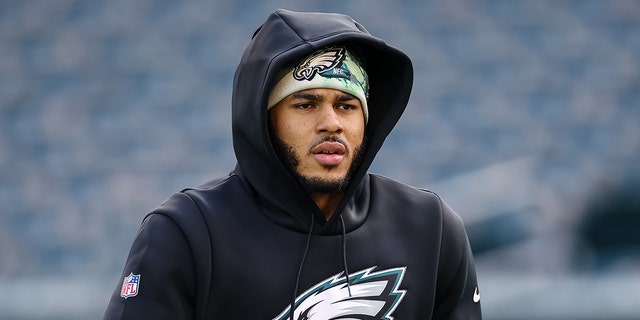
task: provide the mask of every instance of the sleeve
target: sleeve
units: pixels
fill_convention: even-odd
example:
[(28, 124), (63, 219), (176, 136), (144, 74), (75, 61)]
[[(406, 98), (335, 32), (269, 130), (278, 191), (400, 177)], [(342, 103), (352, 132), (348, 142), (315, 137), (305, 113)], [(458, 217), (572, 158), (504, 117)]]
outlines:
[(467, 234), (462, 221), (456, 213), (445, 205), (443, 205), (443, 234), (440, 261), (438, 269), (438, 283), (436, 289), (436, 299), (433, 319), (444, 320), (469, 320), (482, 319), (481, 310), (480, 295), (474, 261)]
[(194, 314), (194, 299), (195, 285), (193, 257), (188, 243), (183, 232), (172, 219), (165, 215), (157, 213), (152, 213), (145, 218), (131, 248), (121, 277), (111, 298), (104, 315), (104, 320), (127, 319), (192, 319)]

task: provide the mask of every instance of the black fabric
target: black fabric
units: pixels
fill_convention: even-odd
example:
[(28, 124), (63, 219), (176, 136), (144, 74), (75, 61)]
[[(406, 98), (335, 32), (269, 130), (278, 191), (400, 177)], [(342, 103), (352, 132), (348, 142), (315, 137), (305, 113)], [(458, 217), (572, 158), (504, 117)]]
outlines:
[[(411, 187), (367, 171), (381, 145), (402, 114), (409, 98), (413, 78), (411, 62), (405, 54), (369, 34), (361, 25), (344, 15), (326, 15), (277, 10), (257, 31), (248, 46), (236, 72), (232, 105), (233, 139), (238, 164), (229, 176), (216, 179), (200, 187), (186, 189), (174, 195), (146, 217), (133, 245), (120, 280), (105, 314), (105, 319), (284, 319), (290, 316), (291, 296), (295, 294), (294, 307), (306, 308), (307, 299), (321, 296), (331, 290), (339, 293), (348, 289), (355, 297), (362, 295), (363, 285), (385, 284), (378, 296), (367, 300), (381, 299), (377, 313), (361, 319), (480, 319), (480, 304), (473, 301), (478, 285), (467, 238), (461, 219), (432, 192)], [(371, 85), (367, 131), (369, 148), (335, 214), (327, 222), (318, 208), (279, 161), (270, 142), (266, 103), (269, 92), (281, 67), (323, 47), (334, 44), (344, 44), (358, 51), (364, 59)], [(129, 274), (140, 275), (139, 294), (125, 299), (119, 295), (122, 281)], [(306, 313), (309, 319), (321, 319), (311, 314)]]

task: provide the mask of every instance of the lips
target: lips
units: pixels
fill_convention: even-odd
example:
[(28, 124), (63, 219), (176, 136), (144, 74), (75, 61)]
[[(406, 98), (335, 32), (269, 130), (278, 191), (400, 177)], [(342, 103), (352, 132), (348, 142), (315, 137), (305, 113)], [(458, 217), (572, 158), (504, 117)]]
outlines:
[(343, 143), (332, 141), (326, 141), (328, 142), (323, 142), (314, 147), (311, 151), (315, 159), (321, 164), (327, 166), (333, 166), (338, 164), (345, 158), (346, 148)]

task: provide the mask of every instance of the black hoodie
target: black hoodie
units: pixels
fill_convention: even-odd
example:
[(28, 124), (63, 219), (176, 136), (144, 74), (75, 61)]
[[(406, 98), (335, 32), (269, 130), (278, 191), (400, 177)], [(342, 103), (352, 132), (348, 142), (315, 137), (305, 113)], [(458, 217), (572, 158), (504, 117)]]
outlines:
[[(229, 176), (217, 179), (197, 188), (186, 189), (174, 195), (146, 217), (133, 244), (121, 278), (105, 313), (106, 319), (481, 319), (479, 294), (473, 260), (462, 220), (432, 192), (412, 187), (366, 172), (377, 152), (405, 109), (412, 88), (413, 72), (411, 61), (404, 53), (368, 33), (362, 25), (345, 15), (276, 10), (256, 32), (244, 53), (235, 75), (232, 105), (233, 143), (238, 165)], [(267, 99), (280, 70), (315, 51), (332, 45), (343, 45), (358, 53), (369, 76), (370, 90), (368, 105), (370, 115), (366, 128), (368, 143), (362, 163), (354, 172), (341, 202), (328, 222), (308, 194), (280, 161), (271, 143), (268, 121)]]

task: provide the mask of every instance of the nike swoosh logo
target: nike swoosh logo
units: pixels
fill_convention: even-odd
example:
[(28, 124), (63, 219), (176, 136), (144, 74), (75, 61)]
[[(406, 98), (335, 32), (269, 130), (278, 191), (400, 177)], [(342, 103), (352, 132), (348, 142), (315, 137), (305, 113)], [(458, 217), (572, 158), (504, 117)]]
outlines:
[(473, 301), (474, 303), (478, 303), (480, 300), (480, 295), (478, 289), (478, 287), (476, 287), (474, 293), (473, 297)]

